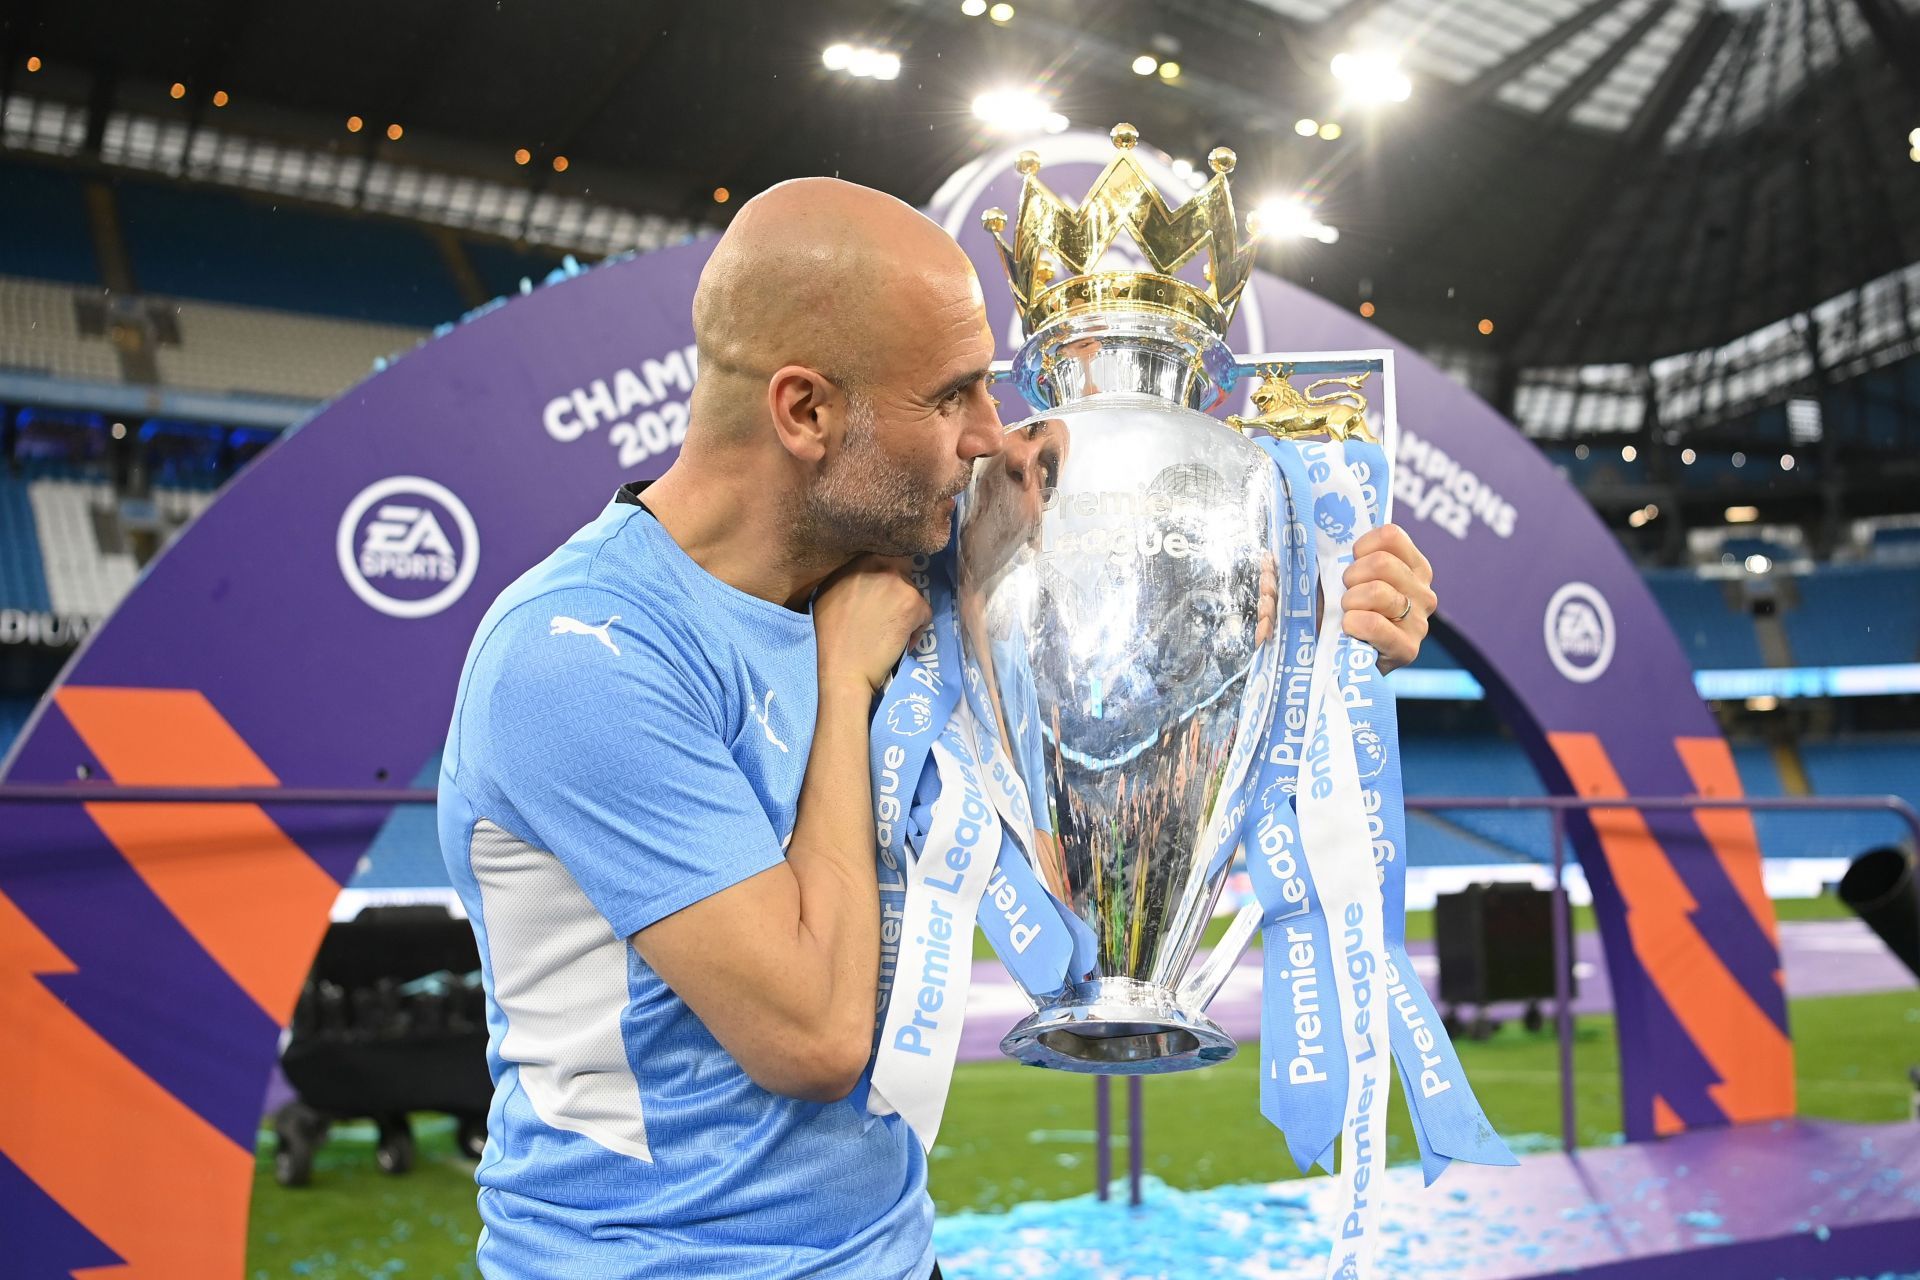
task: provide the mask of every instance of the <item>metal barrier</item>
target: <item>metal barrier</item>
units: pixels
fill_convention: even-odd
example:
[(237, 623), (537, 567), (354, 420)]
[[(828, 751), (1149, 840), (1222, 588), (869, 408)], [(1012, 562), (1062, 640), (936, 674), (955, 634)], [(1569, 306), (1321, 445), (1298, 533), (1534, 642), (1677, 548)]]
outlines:
[[(1550, 817), (1556, 1034), (1560, 1064), (1562, 1146), (1570, 1154), (1576, 1147), (1571, 998), (1569, 984), (1572, 931), (1564, 881), (1567, 813), (1601, 809), (1659, 811), (1729, 809), (1755, 811), (1887, 812), (1905, 822), (1920, 849), (1920, 812), (1898, 796), (1709, 798), (1697, 796), (1595, 797), (1406, 797), (1404, 806), (1411, 811), (1464, 810), (1546, 811)], [(436, 791), (425, 789), (139, 787), (80, 783), (0, 785), (0, 803), (239, 803), (284, 806), (390, 806), (437, 803)], [(1140, 1204), (1144, 1161), (1144, 1107), (1141, 1077), (1128, 1077), (1129, 1203)], [(1112, 1169), (1111, 1078), (1102, 1076), (1095, 1080), (1097, 1196), (1107, 1200)]]

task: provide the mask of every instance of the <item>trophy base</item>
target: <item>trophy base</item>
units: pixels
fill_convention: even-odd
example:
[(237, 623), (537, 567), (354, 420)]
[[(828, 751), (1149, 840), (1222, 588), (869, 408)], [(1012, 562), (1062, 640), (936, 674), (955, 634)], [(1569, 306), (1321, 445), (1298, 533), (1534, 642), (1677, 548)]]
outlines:
[(1237, 1043), (1206, 1015), (1183, 1008), (1167, 989), (1132, 979), (1106, 978), (1074, 985), (1060, 998), (1024, 1018), (1001, 1040), (1002, 1053), (1024, 1064), (1079, 1073), (1122, 1076), (1162, 1074), (1205, 1067), (1234, 1057)]

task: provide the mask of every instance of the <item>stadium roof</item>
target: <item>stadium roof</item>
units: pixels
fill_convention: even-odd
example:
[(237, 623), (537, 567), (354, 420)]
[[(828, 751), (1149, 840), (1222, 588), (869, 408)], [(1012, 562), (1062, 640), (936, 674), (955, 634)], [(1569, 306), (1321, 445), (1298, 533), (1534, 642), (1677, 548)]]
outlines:
[[(540, 237), (596, 250), (651, 235), (631, 214), (718, 223), (739, 198), (787, 176), (833, 171), (919, 201), (987, 139), (968, 104), (989, 88), (1037, 90), (1049, 108), (1096, 129), (1126, 117), (1171, 155), (1197, 158), (1221, 142), (1240, 151), (1242, 193), (1304, 197), (1338, 242), (1292, 241), (1268, 251), (1267, 264), (1348, 306), (1371, 299), (1389, 330), (1423, 347), (1466, 346), (1515, 366), (1633, 365), (1725, 344), (1920, 260), (1920, 163), (1909, 157), (1908, 131), (1920, 126), (1920, 0), (1018, 0), (1004, 23), (973, 1), (606, 0), (382, 3), (377, 0), (174, 0), (161, 6), (78, 0), (15, 0), (0, 35), (9, 147), (30, 145), (21, 102), (65, 104), (59, 146), (85, 160), (106, 137), (203, 140), (187, 175), (219, 177), (208, 137), (270, 139), (333, 155), (410, 163), (627, 212), (626, 219)], [(1329, 70), (1333, 54), (1373, 50), (1391, 54), (1412, 83), (1407, 101), (1354, 105)], [(839, 41), (897, 53), (898, 79), (852, 78), (823, 66), (821, 51)], [(1134, 70), (1140, 59), (1179, 66), (1172, 76)], [(1338, 123), (1337, 140), (1295, 125)], [(1895, 336), (1911, 346), (1908, 303)]]

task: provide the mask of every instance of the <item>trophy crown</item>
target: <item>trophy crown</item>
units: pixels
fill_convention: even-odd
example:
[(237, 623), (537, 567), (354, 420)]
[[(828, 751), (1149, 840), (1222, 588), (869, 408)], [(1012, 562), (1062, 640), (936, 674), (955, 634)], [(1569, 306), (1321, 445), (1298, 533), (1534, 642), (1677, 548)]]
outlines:
[[(1011, 245), (1000, 235), (1010, 220), (1002, 209), (987, 210), (982, 223), (993, 234), (1027, 333), (1031, 334), (1052, 319), (1081, 312), (1127, 310), (1168, 311), (1199, 322), (1222, 339), (1253, 268), (1259, 230), (1250, 224), (1248, 240), (1240, 241), (1228, 178), (1237, 163), (1234, 151), (1220, 146), (1207, 156), (1214, 177), (1176, 209), (1170, 207), (1133, 154), (1140, 136), (1132, 124), (1120, 123), (1109, 133), (1117, 152), (1078, 207), (1051, 191), (1039, 178), (1040, 160), (1036, 152), (1023, 152), (1016, 167), (1023, 180)], [(1093, 271), (1097, 262), (1123, 231), (1129, 234), (1150, 263), (1151, 271)], [(1204, 249), (1208, 255), (1205, 286), (1188, 283), (1173, 274)]]

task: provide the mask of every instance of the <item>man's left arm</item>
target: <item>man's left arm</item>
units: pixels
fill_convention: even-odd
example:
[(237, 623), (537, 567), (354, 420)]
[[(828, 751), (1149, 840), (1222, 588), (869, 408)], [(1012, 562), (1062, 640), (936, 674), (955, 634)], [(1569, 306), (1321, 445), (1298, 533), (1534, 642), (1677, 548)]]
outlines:
[(1343, 631), (1374, 646), (1379, 654), (1378, 668), (1384, 673), (1410, 664), (1417, 655), (1439, 601), (1432, 587), (1432, 567), (1402, 527), (1388, 523), (1366, 533), (1354, 543), (1354, 559), (1343, 575)]

